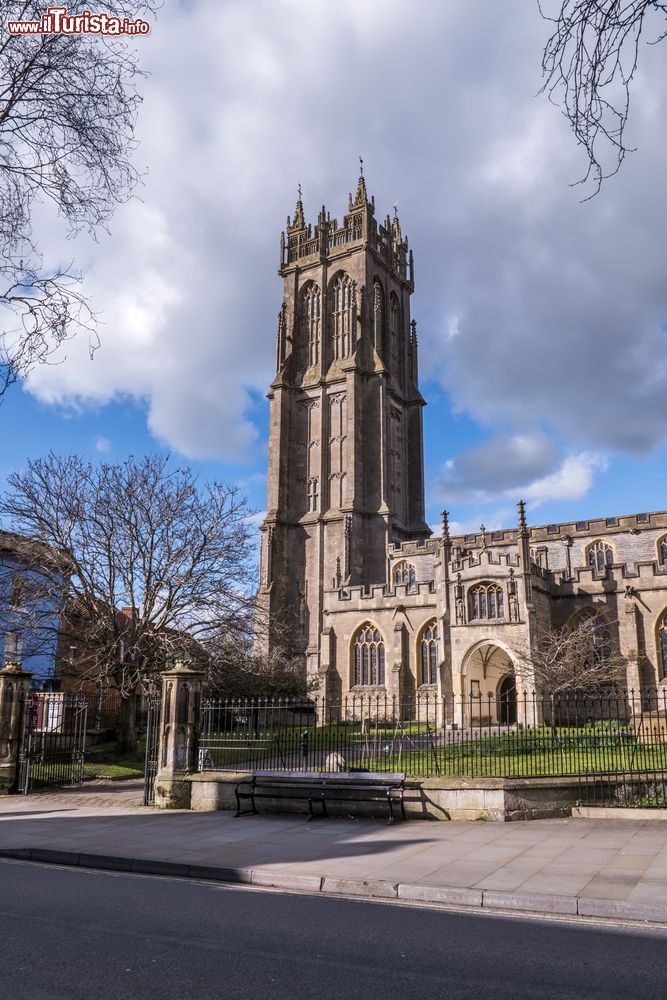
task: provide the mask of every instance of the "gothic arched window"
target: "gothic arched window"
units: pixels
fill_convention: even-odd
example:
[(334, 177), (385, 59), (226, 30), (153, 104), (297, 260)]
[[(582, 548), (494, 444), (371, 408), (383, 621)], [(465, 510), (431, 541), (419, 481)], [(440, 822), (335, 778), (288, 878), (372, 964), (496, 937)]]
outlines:
[(395, 567), (393, 575), (395, 585), (404, 585), (410, 588), (416, 587), (416, 574), (414, 565), (402, 559)]
[(658, 560), (659, 564), (663, 566), (667, 566), (667, 535), (659, 539), (657, 544), (658, 556)]
[(400, 376), (400, 309), (397, 297), (392, 293), (390, 300), (389, 317), (390, 357), (389, 361), (391, 374), (398, 380)]
[(419, 665), (420, 669), (419, 682), (421, 685), (437, 683), (437, 643), (438, 635), (436, 619), (434, 619), (425, 625), (422, 631), (419, 644)]
[(321, 323), (321, 295), (320, 288), (312, 282), (305, 287), (302, 297), (302, 323), (308, 345), (308, 366), (319, 364), (320, 358)]
[(333, 358), (338, 359), (348, 357), (354, 349), (354, 331), (353, 327), (355, 298), (353, 281), (347, 275), (341, 274), (335, 280), (332, 291), (332, 334)]
[(385, 685), (385, 648), (381, 633), (372, 623), (366, 622), (360, 627), (355, 636), (353, 649), (354, 653), (354, 686)]
[(660, 617), (658, 627), (658, 644), (659, 676), (661, 680), (667, 677), (667, 611), (664, 611)]
[(599, 661), (609, 659), (614, 651), (610, 632), (604, 618), (591, 608), (585, 608), (574, 616), (570, 624), (570, 629), (574, 630), (578, 628), (585, 630), (590, 630), (590, 638), (595, 659)]
[(381, 283), (375, 278), (373, 286), (373, 323), (374, 345), (376, 351), (384, 360), (384, 294)]
[(470, 589), (470, 620), (494, 620), (504, 618), (504, 591), (499, 585), (492, 583), (481, 583)]
[(602, 540), (596, 540), (587, 547), (586, 552), (586, 564), (594, 569), (598, 573), (603, 573), (606, 567), (612, 565), (614, 558), (612, 547), (606, 542)]

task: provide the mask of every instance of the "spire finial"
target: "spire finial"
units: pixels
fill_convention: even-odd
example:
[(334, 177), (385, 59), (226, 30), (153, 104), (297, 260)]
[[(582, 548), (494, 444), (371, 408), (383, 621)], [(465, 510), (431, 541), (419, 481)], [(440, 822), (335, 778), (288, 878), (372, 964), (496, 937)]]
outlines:
[(287, 228), (289, 232), (305, 228), (305, 223), (302, 199), (302, 187), (300, 182), (297, 186), (297, 199), (294, 216), (294, 219), (291, 221), (288, 215)]
[(398, 204), (396, 200), (393, 205), (394, 213), (394, 219), (398, 219)]
[(363, 158), (360, 154), (359, 158), (360, 168), (360, 174), (363, 178), (363, 169), (364, 163)]
[(442, 536), (444, 542), (450, 542), (449, 527), (448, 516), (449, 512), (447, 510), (443, 510), (441, 515), (442, 523)]
[(518, 526), (521, 533), (525, 533), (527, 531), (527, 527), (525, 513), (525, 500), (519, 500), (517, 504), (518, 512)]

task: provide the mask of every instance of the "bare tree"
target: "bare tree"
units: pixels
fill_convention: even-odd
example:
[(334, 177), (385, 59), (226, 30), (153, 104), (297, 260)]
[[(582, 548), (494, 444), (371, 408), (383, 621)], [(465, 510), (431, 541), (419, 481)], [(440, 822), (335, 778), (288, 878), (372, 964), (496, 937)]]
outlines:
[[(648, 23), (655, 24), (657, 32), (647, 40), (650, 45), (667, 37), (667, 3), (662, 0), (559, 0), (560, 10), (554, 18), (544, 12), (545, 3), (538, 1), (542, 15), (555, 26), (545, 46), (542, 63), (545, 80), (543, 87), (553, 102), (562, 107), (577, 140), (587, 153), (588, 167), (579, 184), (593, 179), (596, 194), (603, 180), (618, 172), (628, 150), (624, 140), (630, 105), (630, 88), (637, 69), (640, 47)], [(654, 15), (664, 20), (650, 20)]]
[[(584, 697), (610, 695), (625, 682), (627, 662), (620, 652), (610, 630), (610, 623), (593, 613), (580, 617), (573, 625), (557, 628), (543, 628), (539, 632), (529, 654), (518, 658), (515, 669), (525, 688), (534, 688), (542, 698), (552, 697), (557, 701), (564, 696)], [(555, 731), (556, 717), (553, 711), (551, 722)]]
[(81, 682), (117, 686), (123, 701), (119, 750), (134, 749), (134, 697), (147, 679), (156, 676), (172, 655), (208, 660), (207, 644), (225, 641), (248, 644), (254, 620), (253, 534), (249, 506), (236, 487), (213, 483), (202, 485), (188, 468), (174, 468), (168, 457), (157, 455), (94, 467), (78, 457), (63, 458), (52, 455), (29, 463), (25, 471), (8, 476), (9, 491), (0, 502), (0, 512), (17, 532), (41, 541), (60, 553), (69, 583), (58, 635), (63, 647), (76, 647), (76, 671)]
[[(96, 235), (107, 223), (117, 205), (129, 197), (139, 177), (131, 162), (135, 121), (140, 98), (135, 83), (139, 72), (136, 46), (117, 37), (85, 34), (10, 34), (11, 22), (35, 22), (52, 4), (37, 0), (2, 0), (0, 16), (0, 396), (13, 383), (50, 358), (59, 345), (76, 332), (87, 331), (92, 352), (96, 344), (96, 319), (78, 286), (81, 276), (73, 266), (50, 266), (40, 253), (40, 240), (33, 227), (34, 207), (40, 200), (53, 202), (72, 234), (84, 229)], [(154, 0), (103, 0), (92, 5), (86, 0), (70, 0), (67, 12), (73, 16), (93, 7), (123, 17), (149, 16), (159, 4)]]
[(261, 699), (306, 697), (318, 681), (308, 681), (297, 661), (282, 654), (267, 656), (259, 655), (253, 652), (249, 643), (233, 642), (225, 640), (213, 649), (209, 647), (210, 659), (207, 665), (207, 686), (210, 693), (215, 696), (232, 699), (243, 699), (256, 698)]

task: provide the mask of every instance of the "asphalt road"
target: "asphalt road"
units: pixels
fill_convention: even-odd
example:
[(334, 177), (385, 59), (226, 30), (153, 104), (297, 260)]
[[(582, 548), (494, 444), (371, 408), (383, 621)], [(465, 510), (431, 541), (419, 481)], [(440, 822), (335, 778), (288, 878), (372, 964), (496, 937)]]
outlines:
[(279, 1000), (369, 998), (388, 1000), (487, 998), (498, 1000), (596, 998), (629, 1000), (667, 995), (667, 932), (472, 915), (352, 900), (332, 900), (175, 880), (0, 862), (0, 996), (5, 1000), (132, 1000), (151, 997), (161, 1000)]

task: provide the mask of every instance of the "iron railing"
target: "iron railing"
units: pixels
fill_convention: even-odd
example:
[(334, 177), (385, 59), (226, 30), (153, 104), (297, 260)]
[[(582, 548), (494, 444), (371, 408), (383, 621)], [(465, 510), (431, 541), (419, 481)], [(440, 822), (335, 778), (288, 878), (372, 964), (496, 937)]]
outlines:
[[(360, 770), (401, 771), (413, 776), (525, 778), (579, 776), (584, 799), (588, 788), (601, 789), (592, 779), (604, 775), (610, 788), (620, 788), (618, 804), (632, 796), (631, 787), (636, 781), (664, 781), (667, 774), (667, 691), (639, 695), (631, 693), (545, 697), (530, 695), (462, 699), (425, 694), (411, 699), (356, 695), (336, 701), (328, 699), (296, 700), (204, 700), (201, 709), (198, 760), (199, 770)], [(659, 790), (647, 797), (660, 804)]]

